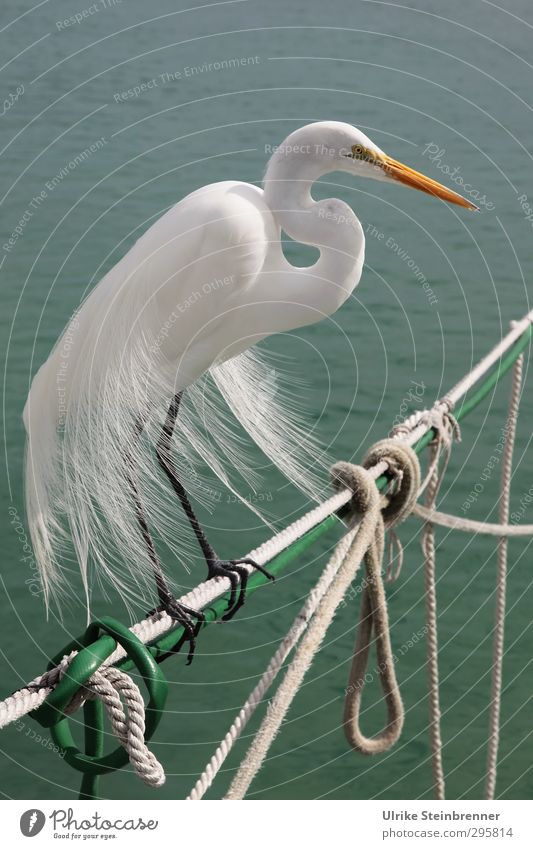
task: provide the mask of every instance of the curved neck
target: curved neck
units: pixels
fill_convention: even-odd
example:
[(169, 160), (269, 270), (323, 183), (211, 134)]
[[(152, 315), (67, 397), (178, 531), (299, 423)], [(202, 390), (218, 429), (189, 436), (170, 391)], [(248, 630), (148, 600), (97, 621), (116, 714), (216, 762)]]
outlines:
[(311, 196), (312, 185), (317, 179), (333, 170), (308, 160), (301, 156), (285, 157), (278, 159), (274, 156), (268, 166), (264, 180), (264, 198), (271, 210), (279, 226), (292, 239), (303, 244), (312, 245), (320, 250), (320, 259), (309, 269), (325, 280), (330, 280), (349, 289), (348, 294), (359, 281), (364, 257), (364, 234), (360, 223), (352, 209), (342, 201), (335, 199), (316, 201)]
[(322, 248), (323, 235), (317, 225), (318, 210), (314, 210), (316, 204), (310, 193), (311, 183), (291, 181), (291, 182), (265, 184), (265, 199), (273, 213), (280, 228), (292, 239), (297, 242)]
[(264, 180), (264, 199), (272, 211), (281, 228), (293, 239), (304, 244), (316, 244), (316, 240), (313, 236), (315, 218), (313, 211), (316, 204), (311, 195), (312, 184), (323, 174), (317, 168), (313, 169), (309, 163), (302, 163), (302, 159), (295, 156), (279, 160), (275, 157), (269, 162)]

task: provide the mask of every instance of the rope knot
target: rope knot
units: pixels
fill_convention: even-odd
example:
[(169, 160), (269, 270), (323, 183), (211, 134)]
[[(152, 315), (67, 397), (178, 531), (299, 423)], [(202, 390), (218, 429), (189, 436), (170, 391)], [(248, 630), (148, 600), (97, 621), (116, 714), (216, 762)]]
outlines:
[[(74, 696), (65, 710), (66, 715), (74, 713), (89, 699), (101, 699), (103, 703), (114, 734), (127, 753), (134, 772), (149, 786), (160, 787), (165, 783), (165, 775), (163, 767), (148, 747), (145, 740), (145, 708), (142, 695), (138, 687), (129, 675), (112, 666), (105, 666), (95, 672)], [(67, 674), (69, 668), (65, 667), (60, 674)]]
[(374, 503), (376, 498), (376, 493), (375, 482), (365, 468), (348, 462), (340, 461), (333, 465), (331, 469), (331, 479), (333, 488), (337, 491), (348, 489), (353, 493), (349, 505), (352, 513), (358, 515), (364, 515)]
[(437, 407), (426, 412), (424, 416), (424, 422), (437, 433), (431, 443), (441, 443), (447, 450), (454, 441), (461, 442), (461, 430), (458, 422), (452, 411), (449, 407), (445, 398)]
[(392, 479), (392, 487), (384, 497), (382, 512), (384, 524), (387, 529), (404, 521), (412, 511), (417, 498), (421, 482), (420, 466), (417, 456), (411, 447), (396, 439), (383, 439), (376, 443), (364, 458), (363, 467), (367, 469), (384, 461), (388, 466), (388, 472)]

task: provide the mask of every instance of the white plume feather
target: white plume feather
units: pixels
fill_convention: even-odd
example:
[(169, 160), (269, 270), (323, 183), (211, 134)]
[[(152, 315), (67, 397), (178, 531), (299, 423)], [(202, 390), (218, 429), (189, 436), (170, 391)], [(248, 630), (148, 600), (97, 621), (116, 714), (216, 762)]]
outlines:
[[(155, 448), (170, 400), (176, 391), (175, 369), (149, 335), (135, 331), (134, 306), (106, 338), (89, 334), (66, 368), (71, 370), (63, 418), (57, 416), (58, 377), (66, 332), (34, 380), (24, 413), (28, 437), (26, 461), (26, 500), (28, 521), (47, 603), (52, 597), (63, 598), (67, 586), (69, 553), (73, 545), (85, 590), (88, 607), (92, 583), (109, 584), (127, 601), (153, 598), (154, 587), (150, 561), (140, 530), (131, 491), (125, 476), (129, 468), (136, 477), (150, 528), (173, 547), (185, 566), (191, 549), (183, 512), (158, 465)], [(213, 367), (185, 391), (173, 439), (173, 462), (192, 500), (210, 506), (217, 500), (212, 476), (206, 476), (206, 468), (268, 523), (269, 517), (250, 499), (242, 495), (242, 486), (253, 493), (261, 484), (262, 474), (246, 445), (245, 431), (289, 480), (316, 500), (320, 494), (321, 451), (298, 407), (294, 385), (284, 386), (283, 372), (255, 348)], [(140, 416), (145, 420), (141, 437), (135, 437)], [(77, 318), (70, 324), (81, 332)]]

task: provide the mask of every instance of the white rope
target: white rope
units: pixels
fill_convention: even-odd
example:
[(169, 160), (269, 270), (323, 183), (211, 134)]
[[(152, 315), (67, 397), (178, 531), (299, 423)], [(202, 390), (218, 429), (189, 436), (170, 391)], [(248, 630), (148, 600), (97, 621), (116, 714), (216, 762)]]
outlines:
[(452, 408), (457, 405), (457, 403), (466, 393), (506, 352), (520, 338), (533, 322), (533, 309), (523, 319), (512, 323), (512, 328), (500, 342), (460, 381), (448, 392), (446, 398), (450, 400)]
[(304, 633), (319, 604), (335, 577), (340, 566), (350, 547), (357, 530), (351, 528), (341, 539), (319, 580), (309, 594), (305, 602), (260, 679), (241, 709), (233, 721), (227, 733), (213, 755), (188, 796), (187, 800), (201, 800), (211, 785), (231, 750), (281, 669), (285, 661)]
[[(437, 415), (452, 411), (458, 402), (520, 338), (533, 322), (533, 309), (522, 320), (513, 323), (513, 327), (491, 351), (477, 363), (475, 367), (456, 384), (432, 409)], [(417, 411), (405, 420), (400, 427), (404, 427), (409, 436), (409, 444), (413, 444), (421, 438), (427, 430), (426, 424), (428, 411)]]
[[(346, 737), (351, 746), (364, 755), (375, 755), (389, 750), (400, 737), (404, 721), (404, 710), (396, 675), (391, 644), (386, 597), (381, 573), (385, 530), (393, 528), (407, 518), (417, 497), (420, 487), (420, 466), (417, 456), (409, 446), (387, 439), (375, 444), (365, 458), (363, 466), (368, 467), (381, 458), (386, 459), (390, 471), (394, 476), (388, 491), (381, 499), (381, 513), (372, 542), (365, 555), (366, 579), (361, 605), (359, 621), (346, 693), (344, 709), (344, 728)], [(387, 723), (379, 733), (370, 738), (361, 731), (359, 718), (370, 649), (373, 639), (376, 646), (378, 673), (387, 710)], [(356, 479), (350, 484), (357, 496), (354, 486)], [(352, 508), (359, 509), (356, 501)]]
[[(429, 713), (429, 730), (434, 791), (436, 800), (445, 800), (445, 781), (442, 757), (441, 716), (440, 705), (438, 651), (435, 539), (433, 525), (426, 520), (423, 528), (421, 541), (424, 558), (425, 609), (426, 613), (426, 663), (428, 683)], [(426, 503), (429, 511), (433, 511), (442, 478), (438, 465), (439, 458), (444, 442), (447, 462), (450, 448), (445, 443), (444, 429), (438, 429), (437, 438), (431, 445), (430, 450), (432, 459), (431, 466), (432, 470), (427, 488)]]
[(533, 525), (515, 525), (492, 523), (467, 519), (431, 509), (420, 504), (416, 504), (413, 510), (413, 514), (424, 520), (443, 527), (464, 532), (499, 537), (516, 537), (529, 536), (533, 535)]
[[(289, 654), (297, 644), (305, 631), (319, 604), (334, 579), (343, 560), (346, 556), (359, 526), (358, 522), (342, 537), (315, 587), (310, 592), (308, 598), (293, 622), (286, 636), (271, 659), (265, 672), (239, 712), (236, 716), (224, 738), (216, 750), (188, 796), (187, 800), (200, 800), (211, 786), (233, 746), (278, 674)], [(379, 477), (382, 462), (377, 462), (368, 470), (373, 478)]]
[[(435, 797), (440, 800), (445, 800), (445, 782), (442, 756), (441, 719), (439, 681), (435, 543), (433, 524), (428, 518), (434, 514), (436, 501), (441, 482), (448, 466), (454, 438), (460, 441), (461, 435), (459, 426), (451, 411), (453, 401), (448, 397), (441, 405), (438, 411), (423, 416), (425, 423), (431, 426), (437, 435), (430, 444), (430, 459), (428, 472), (418, 495), (426, 489), (426, 508), (413, 504), (412, 512), (423, 510), (425, 523), (422, 530), (421, 543), (424, 556), (424, 577), (426, 624), (426, 663), (428, 683), (429, 711), (429, 730), (433, 781)], [(412, 427), (418, 427), (419, 419), (412, 422)], [(439, 463), (443, 455), (445, 460), (439, 470)]]
[[(145, 708), (141, 692), (130, 676), (118, 669), (110, 667), (96, 671), (79, 691), (65, 711), (68, 714), (73, 713), (88, 698), (98, 698), (102, 700), (113, 732), (128, 754), (130, 762), (136, 774), (149, 786), (160, 787), (165, 783), (165, 774), (162, 766), (147, 746), (144, 738), (145, 732)], [(123, 700), (127, 708), (127, 715), (124, 710)]]
[(298, 647), (285, 676), (267, 710), (265, 718), (235, 776), (225, 797), (228, 800), (244, 798), (246, 791), (259, 769), (307, 672), (338, 607), (355, 575), (364, 556), (374, 536), (376, 525), (380, 518), (380, 501), (379, 494), (372, 481), (372, 486), (368, 487), (368, 503), (357, 533), (354, 538), (329, 589), (321, 601), (312, 621)]
[[(500, 715), (501, 703), (506, 601), (507, 561), (508, 541), (506, 535), (498, 541), (497, 574), (491, 691), (489, 714), (489, 733), (486, 772), (485, 799), (493, 800), (496, 786), (498, 753), (500, 732)], [(499, 506), (499, 515), (500, 523), (507, 524), (509, 519), (510, 495), (512, 476), (512, 464), (522, 383), (523, 354), (515, 362), (507, 423), (507, 430), (502, 461), (501, 492)]]

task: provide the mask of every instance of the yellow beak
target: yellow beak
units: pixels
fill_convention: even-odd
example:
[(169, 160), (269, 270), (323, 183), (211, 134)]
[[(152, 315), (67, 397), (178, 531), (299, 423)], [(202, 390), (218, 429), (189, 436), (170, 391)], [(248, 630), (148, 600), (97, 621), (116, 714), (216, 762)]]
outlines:
[(390, 177), (409, 187), (417, 189), (447, 201), (472, 210), (478, 210), (477, 206), (465, 198), (434, 180), (385, 155), (380, 161), (384, 170)]

